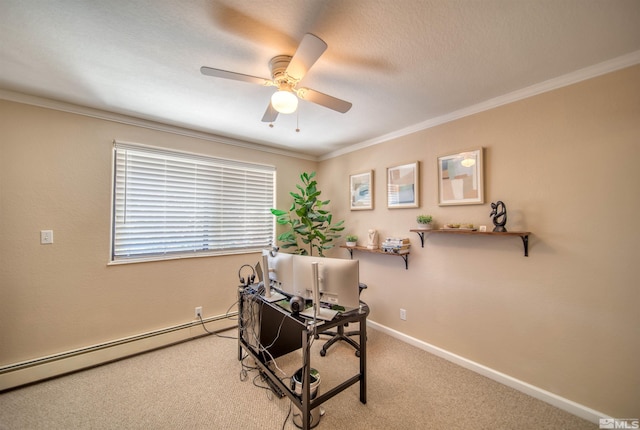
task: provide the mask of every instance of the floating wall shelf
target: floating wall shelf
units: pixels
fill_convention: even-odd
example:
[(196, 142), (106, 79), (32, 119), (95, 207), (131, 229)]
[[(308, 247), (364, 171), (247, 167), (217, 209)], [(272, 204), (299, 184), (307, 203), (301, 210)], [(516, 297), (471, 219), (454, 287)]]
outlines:
[(473, 230), (459, 229), (411, 229), (410, 232), (416, 232), (420, 236), (422, 247), (424, 247), (424, 243), (425, 233), (440, 233), (447, 234), (470, 235), (500, 236), (518, 236), (522, 239), (524, 250), (524, 256), (528, 258), (528, 238), (531, 232), (482, 232)]
[(366, 247), (360, 246), (347, 246), (341, 245), (340, 247), (348, 250), (352, 260), (353, 258), (353, 250), (365, 252), (381, 254), (391, 256), (397, 256), (402, 257), (405, 263), (405, 269), (408, 270), (408, 260), (409, 252), (403, 253), (386, 252), (380, 249), (370, 249)]

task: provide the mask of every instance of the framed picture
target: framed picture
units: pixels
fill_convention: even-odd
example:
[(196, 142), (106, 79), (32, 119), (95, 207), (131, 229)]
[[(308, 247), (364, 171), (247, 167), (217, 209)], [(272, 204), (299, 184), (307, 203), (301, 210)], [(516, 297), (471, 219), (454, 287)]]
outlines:
[(412, 208), (419, 207), (419, 162), (407, 164), (394, 167), (387, 168), (387, 204), (388, 208)]
[(373, 171), (370, 171), (358, 174), (350, 175), (350, 210), (369, 210), (373, 209)]
[(483, 147), (462, 152), (438, 157), (438, 186), (439, 206), (452, 205), (484, 204), (483, 181)]

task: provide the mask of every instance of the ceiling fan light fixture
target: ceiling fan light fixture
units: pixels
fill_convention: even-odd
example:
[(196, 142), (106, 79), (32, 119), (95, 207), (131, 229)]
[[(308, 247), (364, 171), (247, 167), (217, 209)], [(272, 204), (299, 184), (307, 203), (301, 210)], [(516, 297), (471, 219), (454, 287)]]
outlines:
[(295, 112), (297, 108), (298, 104), (298, 97), (294, 93), (289, 91), (279, 90), (272, 95), (271, 100), (272, 105), (274, 109), (280, 113), (285, 114), (289, 114)]

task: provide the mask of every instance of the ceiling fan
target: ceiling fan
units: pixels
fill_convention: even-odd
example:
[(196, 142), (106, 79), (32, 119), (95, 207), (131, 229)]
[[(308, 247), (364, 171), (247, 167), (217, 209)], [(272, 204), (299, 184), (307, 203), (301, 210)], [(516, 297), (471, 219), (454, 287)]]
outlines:
[(200, 70), (202, 74), (215, 77), (277, 87), (278, 91), (274, 93), (263, 117), (262, 122), (274, 122), (277, 117), (278, 113), (292, 113), (297, 109), (298, 99), (306, 100), (345, 114), (351, 107), (351, 103), (308, 88), (297, 88), (297, 85), (327, 48), (327, 44), (323, 40), (312, 34), (306, 33), (293, 56), (283, 55), (276, 56), (270, 60), (271, 79), (262, 78), (203, 66)]

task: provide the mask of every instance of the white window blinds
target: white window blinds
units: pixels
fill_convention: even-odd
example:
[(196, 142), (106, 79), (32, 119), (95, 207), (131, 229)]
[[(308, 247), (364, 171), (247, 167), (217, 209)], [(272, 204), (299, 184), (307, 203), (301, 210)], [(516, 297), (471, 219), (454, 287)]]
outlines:
[(254, 252), (270, 245), (275, 233), (275, 222), (270, 210), (274, 205), (275, 167), (239, 162), (116, 142), (114, 148), (113, 230), (112, 239), (112, 261), (173, 258), (194, 255)]

